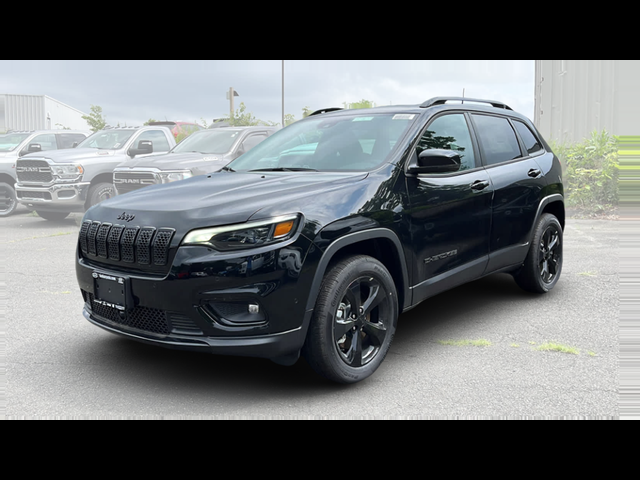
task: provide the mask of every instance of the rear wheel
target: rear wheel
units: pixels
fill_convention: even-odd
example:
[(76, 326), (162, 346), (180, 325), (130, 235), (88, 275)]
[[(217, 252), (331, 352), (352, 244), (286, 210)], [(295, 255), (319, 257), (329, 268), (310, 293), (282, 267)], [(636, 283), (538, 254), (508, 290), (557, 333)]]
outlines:
[(302, 351), (303, 355), (311, 367), (322, 376), (339, 383), (355, 383), (368, 377), (376, 371), (386, 356), (395, 332), (399, 312), (395, 285), (391, 276), (382, 263), (372, 257), (364, 256), (353, 256), (340, 261), (325, 276), (320, 291), (305, 344)]
[(15, 190), (12, 185), (5, 183), (0, 183), (0, 217), (10, 216), (17, 208), (17, 202), (16, 197)]
[(525, 290), (537, 293), (545, 293), (551, 290), (558, 281), (562, 268), (562, 261), (563, 235), (562, 228), (557, 218), (553, 214), (546, 213), (541, 216), (536, 225), (532, 242), (523, 266), (513, 277), (519, 286)]
[(62, 212), (48, 211), (36, 210), (36, 212), (40, 217), (50, 221), (59, 221), (64, 220), (68, 216), (70, 212)]

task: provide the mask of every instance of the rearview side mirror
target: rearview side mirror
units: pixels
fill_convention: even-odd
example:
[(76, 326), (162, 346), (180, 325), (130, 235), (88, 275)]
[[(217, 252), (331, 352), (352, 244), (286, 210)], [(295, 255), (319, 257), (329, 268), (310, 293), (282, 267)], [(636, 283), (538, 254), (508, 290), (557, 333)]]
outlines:
[(409, 173), (449, 173), (459, 171), (461, 166), (461, 157), (456, 151), (441, 149), (429, 149), (421, 151), (417, 159), (417, 164), (413, 163), (409, 168)]
[(29, 144), (28, 147), (21, 150), (19, 155), (21, 156), (25, 155), (29, 153), (38, 152), (42, 151), (41, 144), (40, 144), (32, 143), (34, 144)]
[(133, 158), (137, 155), (140, 155), (153, 153), (153, 146), (152, 141), (148, 140), (139, 140), (137, 148), (130, 148), (127, 153)]

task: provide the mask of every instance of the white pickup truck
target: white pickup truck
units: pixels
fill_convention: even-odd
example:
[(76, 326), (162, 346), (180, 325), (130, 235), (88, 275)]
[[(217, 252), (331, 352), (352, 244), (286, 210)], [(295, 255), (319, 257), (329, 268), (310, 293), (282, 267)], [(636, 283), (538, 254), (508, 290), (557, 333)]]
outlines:
[(143, 127), (116, 127), (99, 130), (78, 144), (76, 148), (68, 150), (40, 152), (26, 155), (16, 161), (17, 182), (15, 188), (18, 202), (34, 210), (43, 218), (49, 220), (62, 220), (72, 212), (82, 212), (102, 201), (115, 195), (113, 180), (113, 172), (116, 166), (135, 157), (158, 155), (169, 152), (176, 144), (174, 136), (167, 126), (145, 126)]

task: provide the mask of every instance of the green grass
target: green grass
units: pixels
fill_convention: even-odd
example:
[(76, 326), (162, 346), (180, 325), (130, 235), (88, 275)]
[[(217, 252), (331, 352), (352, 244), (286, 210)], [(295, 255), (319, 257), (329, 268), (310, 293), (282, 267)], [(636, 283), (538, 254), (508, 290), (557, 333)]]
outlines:
[(509, 346), (516, 348), (518, 348), (520, 345), (516, 343), (511, 343), (511, 345)]
[(551, 342), (546, 343), (542, 344), (535, 349), (542, 351), (552, 351), (572, 354), (579, 355), (579, 350), (575, 348)]
[(440, 340), (437, 342), (443, 345), (460, 346), (490, 346), (492, 343), (485, 339), (470, 340), (464, 339), (466, 340), (444, 340), (446, 341)]
[(595, 272), (588, 271), (584, 272), (581, 272), (577, 274), (579, 275), (586, 276), (590, 276), (592, 277), (597, 276), (597, 273)]

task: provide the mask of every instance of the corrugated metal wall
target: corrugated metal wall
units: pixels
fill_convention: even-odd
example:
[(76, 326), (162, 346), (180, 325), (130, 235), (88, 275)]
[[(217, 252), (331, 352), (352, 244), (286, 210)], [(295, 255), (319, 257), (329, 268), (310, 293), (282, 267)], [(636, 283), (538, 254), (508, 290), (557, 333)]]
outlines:
[(26, 95), (13, 95), (7, 94), (2, 96), (4, 99), (4, 111), (3, 118), (0, 122), (0, 126), (4, 122), (4, 130), (33, 130), (46, 129), (44, 103), (44, 96)]
[(534, 123), (546, 139), (561, 142), (572, 142), (579, 141), (589, 136), (593, 130), (605, 130), (614, 135), (636, 135), (640, 133), (640, 116), (631, 112), (640, 112), (640, 91), (637, 86), (640, 75), (640, 61), (616, 60), (536, 60), (536, 84)]

